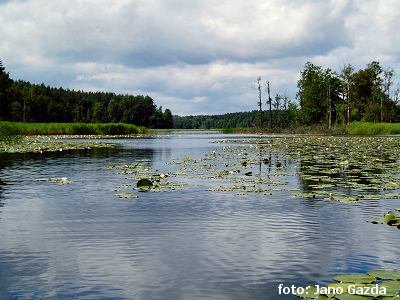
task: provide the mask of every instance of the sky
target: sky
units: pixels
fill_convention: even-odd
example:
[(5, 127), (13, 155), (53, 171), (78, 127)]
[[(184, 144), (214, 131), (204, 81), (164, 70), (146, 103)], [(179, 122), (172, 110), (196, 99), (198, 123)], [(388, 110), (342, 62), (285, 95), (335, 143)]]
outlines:
[(279, 93), (295, 99), (300, 72), (307, 61), (339, 71), (343, 65), (350, 63), (357, 68), (362, 68), (375, 59), (385, 68), (390, 67), (400, 74), (400, 0), (165, 0), (0, 0), (0, 58), (13, 79), (21, 79), (52, 86), (89, 91), (107, 91), (125, 94), (142, 94), (151, 96), (159, 106), (171, 109), (174, 115), (216, 114), (257, 109), (257, 93), (254, 82), (261, 76), (263, 83), (270, 80), (272, 96)]

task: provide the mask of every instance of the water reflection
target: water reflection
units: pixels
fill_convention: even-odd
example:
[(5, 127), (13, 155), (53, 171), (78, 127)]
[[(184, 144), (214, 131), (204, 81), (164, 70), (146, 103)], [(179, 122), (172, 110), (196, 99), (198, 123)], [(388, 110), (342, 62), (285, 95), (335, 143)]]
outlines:
[[(3, 196), (4, 190), (6, 183), (0, 179), (0, 208), (2, 208), (5, 204)], [(0, 211), (1, 213), (1, 209)]]
[[(208, 143), (219, 136), (181, 137), (118, 141), (122, 144), (113, 151), (59, 153), (52, 155), (8, 159), (0, 168), (0, 176), (5, 184), (2, 197), (7, 201), (0, 219), (0, 299), (259, 299), (292, 299), (277, 295), (277, 283), (303, 285), (316, 282), (325, 282), (338, 273), (350, 271), (361, 272), (374, 268), (395, 268), (399, 263), (400, 251), (397, 246), (398, 231), (366, 223), (365, 219), (394, 205), (400, 206), (399, 201), (348, 205), (332, 202), (289, 198), (291, 191), (283, 190), (272, 195), (255, 194), (247, 197), (236, 197), (231, 193), (211, 192), (202, 186), (191, 186), (181, 192), (141, 193), (139, 199), (117, 199), (113, 197), (115, 186), (125, 182), (123, 177), (106, 170), (107, 165), (130, 164), (140, 160), (151, 160), (152, 167), (166, 170), (173, 167), (165, 163), (174, 158), (186, 156), (199, 157), (222, 146)], [(257, 151), (258, 163), (254, 171), (257, 176), (268, 176), (281, 169), (290, 171), (289, 186), (299, 186), (297, 172), (307, 172), (310, 161), (294, 161), (284, 153), (271, 151), (260, 147)], [(61, 186), (38, 180), (45, 177), (65, 177), (72, 179), (72, 185)], [(305, 190), (311, 184), (304, 183)]]

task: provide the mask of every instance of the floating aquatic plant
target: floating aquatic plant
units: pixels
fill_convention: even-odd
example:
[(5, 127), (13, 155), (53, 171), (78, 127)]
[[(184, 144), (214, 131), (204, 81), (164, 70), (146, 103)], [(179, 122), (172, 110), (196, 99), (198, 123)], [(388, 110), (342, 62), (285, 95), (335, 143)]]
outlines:
[(0, 143), (0, 152), (7, 153), (34, 153), (55, 152), (59, 152), (73, 150), (82, 150), (100, 148), (114, 148), (115, 144), (106, 143), (100, 142), (81, 142), (77, 141), (73, 142), (68, 142), (56, 141), (53, 139), (47, 139), (47, 140), (36, 138), (24, 138), (15, 143)]
[[(400, 270), (373, 270), (368, 272), (368, 275), (372, 276), (378, 279), (389, 280), (400, 280)], [(399, 287), (400, 290), (400, 282), (399, 281), (397, 286)]]
[(61, 178), (48, 178), (47, 181), (49, 182), (58, 183), (60, 185), (64, 185), (69, 184), (73, 181), (69, 180), (67, 177), (63, 177)]
[(376, 278), (365, 274), (344, 274), (346, 275), (341, 275), (334, 277), (334, 280), (339, 281), (337, 282), (352, 283), (360, 284), (371, 283), (377, 280), (376, 279)]
[[(366, 200), (397, 199), (393, 192), (400, 189), (399, 163), (400, 153), (400, 139), (393, 137), (343, 137), (292, 136), (288, 137), (274, 137), (270, 138), (229, 140), (219, 141), (221, 143), (241, 144), (237, 146), (224, 147), (223, 154), (216, 153), (215, 157), (220, 157), (229, 162), (240, 156), (233, 165), (253, 167), (253, 173), (258, 164), (264, 166), (260, 176), (275, 176), (279, 169), (285, 173), (300, 177), (300, 183), (306, 193), (311, 193), (316, 195), (318, 190), (328, 193), (330, 196), (322, 199), (347, 203), (355, 203)], [(290, 171), (299, 170), (294, 174)]]
[(120, 198), (129, 199), (138, 198), (138, 196), (132, 193), (121, 193), (117, 194), (114, 194), (115, 197)]
[(387, 213), (381, 218), (372, 218), (367, 221), (367, 222), (375, 224), (386, 224), (390, 226), (394, 226), (400, 229), (400, 209), (396, 209)]
[[(112, 170), (121, 175), (130, 175), (129, 177), (125, 177), (125, 179), (133, 183), (124, 184), (117, 186), (113, 191), (121, 191), (129, 189), (135, 189), (139, 192), (164, 192), (170, 190), (178, 190), (182, 189), (185, 184), (180, 182), (173, 181), (169, 180), (177, 177), (177, 174), (169, 173), (164, 173), (153, 170), (151, 166), (150, 161), (146, 160), (139, 160), (134, 163), (130, 164), (120, 165), (112, 165), (107, 167), (108, 170)], [(130, 193), (124, 193), (122, 194), (116, 194), (119, 195), (124, 195)]]
[[(243, 195), (255, 193), (270, 195), (277, 191), (296, 191), (293, 197), (303, 199), (314, 198), (318, 201), (333, 201), (342, 203), (353, 204), (363, 201), (371, 201), (400, 198), (400, 167), (397, 163), (400, 159), (400, 139), (391, 137), (337, 137), (294, 136), (286, 137), (229, 140), (219, 141), (221, 143), (228, 143), (232, 145), (217, 148), (201, 157), (194, 158), (186, 156), (167, 162), (175, 170), (169, 174), (164, 171), (153, 170), (150, 162), (138, 161), (130, 165), (111, 166), (121, 174), (132, 175), (126, 179), (137, 181), (143, 179), (152, 181), (154, 188), (143, 187), (142, 190), (155, 191), (164, 191), (196, 186), (212, 192), (239, 193)], [(295, 184), (290, 178), (299, 178), (299, 186)], [(280, 180), (285, 177), (289, 180)]]
[(140, 179), (137, 183), (137, 188), (145, 189), (149, 189), (153, 186), (153, 182), (150, 180), (146, 178), (142, 178), (144, 179)]

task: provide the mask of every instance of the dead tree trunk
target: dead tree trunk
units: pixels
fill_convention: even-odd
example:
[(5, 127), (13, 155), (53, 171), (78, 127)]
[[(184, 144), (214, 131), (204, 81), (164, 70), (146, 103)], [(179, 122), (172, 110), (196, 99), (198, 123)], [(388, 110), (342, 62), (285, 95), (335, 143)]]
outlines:
[(350, 85), (351, 84), (347, 83), (347, 96), (346, 94), (347, 100), (347, 125), (351, 124), (350, 123)]
[(269, 126), (271, 130), (272, 128), (272, 100), (270, 96), (270, 83), (271, 82), (267, 81), (267, 89), (268, 95), (269, 111)]
[(329, 111), (328, 124), (328, 128), (331, 129), (332, 125), (332, 107), (331, 94), (331, 90), (330, 83), (328, 83), (328, 92), (327, 90), (329, 105)]
[(261, 83), (261, 77), (258, 77), (257, 80), (257, 87), (259, 94), (259, 99), (258, 103), (259, 107), (259, 123), (260, 129), (263, 129), (263, 118), (262, 101)]

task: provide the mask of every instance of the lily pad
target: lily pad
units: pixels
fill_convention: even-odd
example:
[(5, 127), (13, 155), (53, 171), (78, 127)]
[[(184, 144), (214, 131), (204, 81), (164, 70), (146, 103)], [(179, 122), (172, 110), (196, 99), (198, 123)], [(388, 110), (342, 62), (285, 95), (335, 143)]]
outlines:
[(386, 224), (390, 226), (397, 226), (400, 230), (400, 215), (398, 211), (396, 210), (397, 211), (392, 211), (385, 214), (383, 218), (372, 218), (367, 221), (374, 224)]
[(362, 300), (371, 299), (371, 300), (374, 299), (369, 296), (364, 296), (349, 294), (347, 294), (343, 293), (345, 294), (336, 295), (335, 297), (340, 300)]
[(153, 182), (151, 180), (144, 178), (145, 179), (140, 179), (137, 183), (137, 188), (149, 188), (153, 186)]
[(302, 293), (295, 293), (293, 294), (301, 298), (310, 299), (316, 299), (316, 297), (320, 295), (317, 294), (317, 287), (313, 285), (309, 286), (308, 285), (305, 289), (304, 287), (304, 292)]
[[(337, 289), (340, 288), (344, 290), (345, 291), (347, 291), (349, 287), (350, 286), (354, 286), (355, 284), (353, 283), (347, 283), (341, 282), (339, 283), (334, 283), (328, 284), (328, 287)], [(356, 284), (358, 286), (364, 286), (364, 284)]]
[(392, 212), (388, 212), (390, 213), (385, 214), (383, 219), (385, 223), (392, 226), (393, 225), (399, 225), (400, 223), (400, 217), (399, 215)]
[(127, 199), (138, 198), (138, 196), (132, 193), (121, 193), (119, 194), (115, 194), (114, 196), (118, 198), (123, 198)]
[(69, 180), (67, 177), (63, 177), (61, 178), (48, 178), (47, 181), (50, 182), (58, 183), (60, 185), (64, 185), (69, 184), (73, 181)]
[(383, 218), (371, 218), (366, 221), (373, 224), (384, 224)]
[(379, 285), (386, 288), (386, 296), (400, 296), (400, 281), (396, 280), (391, 280), (387, 281), (384, 281)]
[[(374, 270), (368, 272), (368, 275), (375, 277), (379, 279), (385, 279), (385, 280), (389, 279), (396, 280), (400, 280), (400, 274), (400, 270)], [(400, 281), (398, 283), (397, 281), (397, 286), (399, 289), (400, 291)]]
[(345, 283), (371, 283), (377, 280), (375, 279), (377, 278), (368, 275), (362, 274), (344, 274), (346, 275), (341, 275), (334, 277), (334, 280)]
[(311, 297), (304, 298), (307, 300), (308, 299), (318, 300), (321, 300), (332, 299), (327, 296), (323, 295), (315, 295), (317, 296), (313, 298)]

